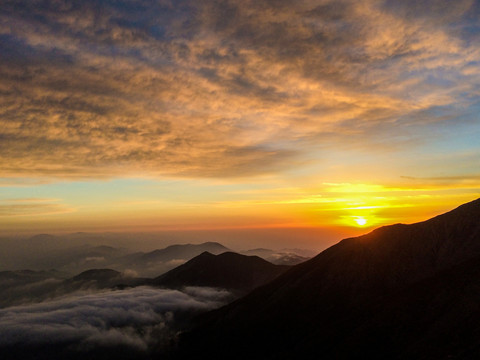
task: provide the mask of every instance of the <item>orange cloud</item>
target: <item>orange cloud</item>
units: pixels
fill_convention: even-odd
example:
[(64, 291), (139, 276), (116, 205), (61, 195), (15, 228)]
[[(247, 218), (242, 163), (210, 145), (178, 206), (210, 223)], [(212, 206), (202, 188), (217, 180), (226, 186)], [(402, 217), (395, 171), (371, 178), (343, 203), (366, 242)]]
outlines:
[(56, 203), (61, 200), (55, 199), (27, 198), (25, 199), (14, 199), (0, 200), (0, 217), (15, 217), (24, 216), (29, 217), (34, 216), (55, 215), (73, 212), (76, 210), (63, 204)]
[(477, 97), (465, 97), (464, 93), (478, 94), (480, 47), (449, 26), (463, 19), (473, 7), (473, 1), (443, 2), (437, 13), (417, 12), (414, 17), (408, 10), (416, 5), (409, 3), (403, 6), (371, 1), (286, 2), (225, 1), (187, 2), (183, 7), (153, 2), (151, 7), (104, 4), (53, 2), (38, 8), (26, 1), (16, 5), (2, 4), (0, 83), (0, 120), (0, 165), (3, 177), (36, 177), (81, 179), (126, 176), (227, 177), (237, 178), (281, 172), (310, 162), (312, 157), (327, 157), (340, 148), (353, 147), (368, 152), (417, 145), (441, 135), (429, 130), (452, 122), (477, 101)]

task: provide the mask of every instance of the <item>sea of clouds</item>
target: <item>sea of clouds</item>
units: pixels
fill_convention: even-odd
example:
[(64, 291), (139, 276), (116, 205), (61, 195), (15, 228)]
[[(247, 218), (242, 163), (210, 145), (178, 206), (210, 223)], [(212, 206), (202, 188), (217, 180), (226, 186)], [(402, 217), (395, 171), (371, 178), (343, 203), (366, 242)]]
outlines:
[(74, 294), (38, 303), (9, 307), (0, 309), (0, 349), (24, 347), (40, 348), (44, 346), (67, 346), (73, 351), (89, 351), (97, 347), (104, 348), (127, 347), (135, 351), (147, 353), (153, 349), (157, 349), (174, 341), (181, 322), (198, 313), (219, 307), (228, 301), (231, 295), (227, 290), (208, 288), (188, 287), (182, 290), (161, 289), (143, 286), (124, 290), (113, 290), (93, 292), (89, 294)]

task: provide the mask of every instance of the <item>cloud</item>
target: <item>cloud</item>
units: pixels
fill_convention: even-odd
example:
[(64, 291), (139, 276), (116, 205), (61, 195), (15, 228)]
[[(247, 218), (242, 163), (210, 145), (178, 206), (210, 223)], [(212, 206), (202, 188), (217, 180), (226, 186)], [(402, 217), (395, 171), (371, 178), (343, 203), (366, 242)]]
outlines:
[(0, 217), (35, 216), (40, 216), (58, 214), (69, 213), (76, 210), (63, 204), (54, 203), (61, 200), (57, 199), (27, 198), (28, 199), (12, 199), (0, 200)]
[(419, 184), (425, 188), (429, 188), (429, 187), (434, 189), (439, 188), (462, 188), (476, 190), (480, 183), (480, 175), (476, 174), (464, 174), (466, 175), (443, 176), (421, 178), (419, 177), (406, 176), (402, 176), (402, 178), (408, 180), (415, 185)]
[(325, 156), (341, 144), (370, 151), (418, 144), (442, 136), (430, 129), (463, 121), (480, 94), (479, 81), (480, 46), (477, 33), (479, 8), (475, 1), (429, 1), (425, 8), (414, 2), (370, 1), (320, 1), (276, 2), (234, 1), (131, 2), (83, 1), (77, 4), (66, 1), (8, 1), (1, 4), (0, 47), (0, 119), (0, 165), (4, 177), (70, 178), (75, 179), (126, 176), (241, 177), (273, 173), (304, 164), (313, 150)]
[(84, 295), (75, 295), (35, 304), (9, 307), (0, 310), (0, 347), (4, 348), (14, 346), (31, 347), (49, 345), (74, 345), (73, 349), (84, 351), (97, 347), (112, 347), (121, 345), (144, 352), (175, 336), (177, 316), (181, 318), (187, 313), (210, 310), (223, 304), (231, 294), (223, 290), (208, 288), (188, 288), (184, 291), (140, 287), (126, 290), (101, 292)]
[(165, 265), (175, 267), (183, 264), (188, 260), (183, 259), (174, 259), (167, 261)]

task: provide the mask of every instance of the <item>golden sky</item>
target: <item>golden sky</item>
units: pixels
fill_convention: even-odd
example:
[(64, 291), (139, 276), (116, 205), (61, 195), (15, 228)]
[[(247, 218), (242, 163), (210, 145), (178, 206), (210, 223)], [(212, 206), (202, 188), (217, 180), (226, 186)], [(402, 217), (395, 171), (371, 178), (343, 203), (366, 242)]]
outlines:
[(18, 0), (0, 3), (0, 233), (91, 231), (149, 231), (167, 229), (200, 229), (306, 227), (334, 229), (339, 236), (391, 223), (420, 221), (480, 196), (480, 5), (476, 0), (336, 1), (161, 1), (44, 1)]

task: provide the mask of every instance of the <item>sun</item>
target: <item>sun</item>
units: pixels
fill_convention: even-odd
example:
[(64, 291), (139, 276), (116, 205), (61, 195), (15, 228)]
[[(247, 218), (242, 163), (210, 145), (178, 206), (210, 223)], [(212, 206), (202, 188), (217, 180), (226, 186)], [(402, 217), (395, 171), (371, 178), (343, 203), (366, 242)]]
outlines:
[(363, 226), (367, 224), (367, 219), (363, 218), (365, 217), (357, 216), (359, 217), (355, 217), (354, 220), (359, 226)]

